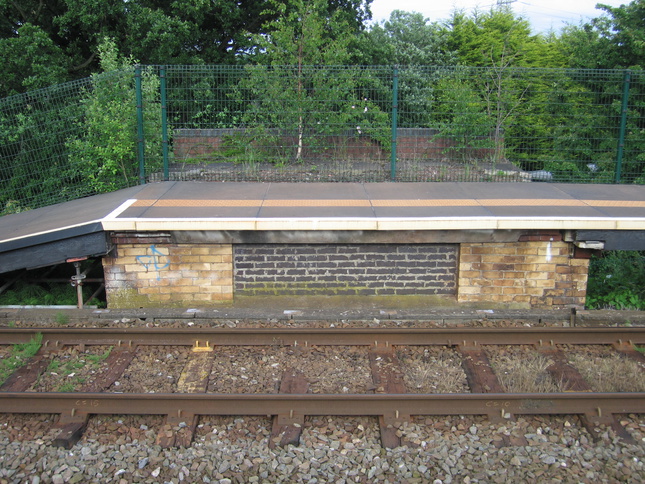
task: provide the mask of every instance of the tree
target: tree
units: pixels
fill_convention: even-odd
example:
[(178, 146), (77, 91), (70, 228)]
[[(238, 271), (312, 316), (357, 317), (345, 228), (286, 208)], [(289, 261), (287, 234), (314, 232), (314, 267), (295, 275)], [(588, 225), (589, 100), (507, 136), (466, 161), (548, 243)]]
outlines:
[[(248, 77), (240, 83), (240, 89), (244, 91), (244, 97), (252, 100), (245, 115), (246, 124), (256, 127), (256, 136), (263, 139), (262, 144), (275, 146), (293, 146), (293, 153), (289, 147), (282, 154), (283, 160), (303, 161), (305, 148), (325, 149), (315, 143), (333, 134), (339, 135), (351, 122), (359, 133), (369, 132), (370, 120), (383, 117), (376, 105), (360, 95), (360, 70), (340, 67), (349, 60), (348, 46), (355, 32), (340, 11), (333, 12), (330, 17), (328, 0), (291, 0), (288, 4), (274, 1), (271, 6), (279, 15), (265, 29), (269, 34), (256, 37), (255, 42), (257, 46), (253, 58), (258, 64), (247, 67)], [(295, 137), (295, 143), (284, 143), (290, 137)], [(362, 114), (358, 115), (357, 104)]]
[(0, 57), (3, 61), (0, 65), (0, 97), (14, 95), (29, 90), (37, 89), (66, 81), (68, 77), (68, 73), (65, 67), (66, 61), (64, 53), (41, 28), (29, 23), (25, 23), (18, 28), (15, 37), (0, 39)]
[[(398, 103), (399, 111), (398, 126), (403, 127), (426, 127), (429, 122), (431, 105), (433, 101), (433, 86), (438, 78), (439, 71), (433, 67), (453, 65), (456, 61), (455, 53), (450, 51), (447, 46), (445, 30), (437, 23), (431, 23), (420, 13), (395, 10), (391, 14), (389, 19), (373, 26), (367, 31), (360, 34), (351, 46), (352, 62), (368, 65), (399, 66), (399, 84)], [(391, 103), (391, 82), (389, 78), (374, 78), (375, 88), (380, 92), (379, 97)]]
[(437, 82), (435, 98), (436, 102), (431, 109), (433, 125), (439, 129), (439, 137), (450, 141), (449, 146), (444, 150), (444, 154), (454, 154), (463, 161), (468, 162), (478, 158), (477, 150), (489, 151), (492, 146), (491, 134), (494, 130), (492, 118), (486, 110), (486, 104), (481, 90), (476, 87), (475, 77), (470, 69), (463, 67), (457, 67)]
[(389, 19), (373, 26), (367, 31), (362, 33), (355, 47), (357, 51), (354, 55), (354, 60), (366, 65), (435, 66), (453, 65), (456, 60), (455, 53), (447, 48), (447, 32), (437, 23), (431, 23), (419, 13), (396, 10), (391, 13)]
[[(456, 10), (445, 26), (448, 48), (456, 51), (459, 65), (482, 69), (465, 71), (473, 77), (457, 83), (458, 88), (452, 95), (445, 92), (441, 95), (442, 99), (456, 97), (448, 109), (453, 120), (458, 121), (456, 126), (442, 128), (442, 133), (451, 136), (459, 135), (465, 144), (464, 148), (492, 146), (491, 161), (498, 163), (516, 157), (518, 153), (534, 149), (527, 140), (532, 139), (521, 120), (531, 116), (538, 116), (545, 108), (538, 100), (547, 86), (537, 71), (529, 80), (521, 67), (559, 67), (563, 65), (563, 59), (557, 52), (554, 36), (531, 35), (530, 24), (507, 8), (496, 8), (484, 13), (476, 11), (469, 17), (462, 11)], [(470, 131), (472, 135), (466, 140), (461, 133), (465, 129)], [(536, 126), (529, 126), (529, 130)]]
[(554, 36), (532, 35), (529, 22), (521, 17), (516, 17), (510, 8), (496, 8), (484, 13), (476, 11), (472, 16), (467, 16), (463, 10), (455, 10), (445, 25), (448, 49), (457, 53), (459, 64), (474, 67), (485, 67), (506, 64), (510, 67), (562, 67), (564, 60), (557, 50)]
[(645, 0), (633, 0), (630, 4), (616, 7), (600, 4), (596, 7), (606, 13), (578, 26), (567, 27), (563, 32), (559, 42), (560, 48), (565, 55), (571, 67), (600, 69), (627, 68), (642, 69), (645, 65)]
[[(137, 159), (137, 118), (133, 67), (136, 61), (130, 57), (120, 58), (113, 40), (105, 38), (99, 46), (99, 57), (104, 73), (92, 75), (92, 88), (85, 91), (82, 103), (85, 113), (78, 121), (82, 135), (70, 139), (67, 143), (72, 170), (80, 174), (94, 193), (105, 193), (136, 184), (139, 173)], [(157, 99), (159, 85), (157, 77), (148, 69), (143, 72), (142, 88), (143, 92), (144, 126), (149, 136), (145, 136), (147, 157), (159, 160), (160, 146), (160, 119)]]
[[(269, 34), (267, 30), (280, 15), (288, 14), (293, 5), (289, 0), (272, 1), (227, 0), (0, 0), (0, 54), (3, 54), (4, 72), (11, 73), (10, 83), (0, 85), (0, 97), (56, 82), (82, 78), (99, 71), (98, 46), (103, 37), (113, 38), (120, 53), (137, 59), (144, 64), (237, 64), (246, 60), (246, 56), (254, 47), (252, 40), (259, 34)], [(330, 0), (324, 4), (327, 16), (336, 15), (355, 31), (361, 30), (363, 23), (371, 17), (369, 6), (372, 0)], [(36, 54), (32, 57), (25, 57), (24, 52)], [(276, 10), (275, 4), (284, 7)]]
[[(596, 128), (594, 137), (598, 146), (596, 155), (606, 172), (613, 173), (615, 164), (618, 160), (617, 151), (623, 92), (627, 78), (631, 77), (628, 101), (622, 164), (622, 180), (642, 182), (645, 177), (645, 141), (643, 137), (643, 120), (645, 116), (645, 81), (642, 70), (645, 65), (645, 0), (634, 0), (627, 5), (612, 7), (601, 4), (597, 6), (604, 14), (580, 25), (566, 28), (559, 40), (559, 45), (567, 60), (569, 66), (578, 69), (633, 69), (630, 77), (624, 72), (590, 72), (579, 83), (594, 95), (594, 104), (606, 107), (602, 117), (597, 117), (596, 125), (602, 125), (602, 130)], [(608, 161), (613, 160), (612, 167)]]

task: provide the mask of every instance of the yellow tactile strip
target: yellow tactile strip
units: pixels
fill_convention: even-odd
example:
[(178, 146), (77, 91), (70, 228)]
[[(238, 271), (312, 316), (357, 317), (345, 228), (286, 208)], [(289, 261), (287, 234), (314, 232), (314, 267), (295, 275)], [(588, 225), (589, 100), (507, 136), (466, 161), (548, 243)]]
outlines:
[(265, 207), (370, 207), (371, 205), (370, 200), (352, 199), (337, 200), (329, 199), (313, 199), (308, 200), (265, 200), (259, 204)]
[(423, 200), (372, 200), (370, 205), (377, 207), (432, 207), (463, 206), (480, 206), (477, 200), (471, 199), (425, 199)]
[(573, 199), (498, 199), (491, 199), (487, 200), (479, 200), (480, 205), (487, 206), (573, 206), (577, 207), (588, 206), (585, 202)]
[(639, 201), (617, 200), (589, 200), (584, 202), (589, 205), (599, 207), (609, 207), (632, 208), (645, 208), (645, 201)]
[(535, 206), (586, 207), (645, 208), (645, 201), (623, 200), (588, 200), (566, 199), (434, 199), (412, 200), (401, 199), (381, 200), (347, 199), (267, 200), (245, 200), (241, 199), (227, 200), (161, 199), (163, 200), (137, 200), (130, 206), (135, 207), (173, 207), (177, 208), (206, 207), (227, 207), (231, 208), (242, 207), (345, 207), (420, 207), (497, 206)]
[(163, 199), (159, 200), (138, 200), (131, 205), (133, 207), (189, 207), (187, 208), (196, 207), (258, 207), (262, 205), (262, 200), (204, 200), (182, 199)]

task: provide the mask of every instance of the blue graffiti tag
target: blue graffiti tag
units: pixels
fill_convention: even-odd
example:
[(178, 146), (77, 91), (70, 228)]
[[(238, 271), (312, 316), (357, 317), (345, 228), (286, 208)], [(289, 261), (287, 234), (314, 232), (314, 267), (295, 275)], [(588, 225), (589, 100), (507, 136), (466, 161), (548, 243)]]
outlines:
[[(156, 249), (155, 245), (151, 245), (149, 249), (153, 255), (137, 256), (136, 258), (137, 262), (141, 264), (148, 270), (152, 269), (157, 271), (157, 280), (160, 280), (160, 276), (159, 271), (168, 267), (170, 263), (167, 258), (167, 256)], [(164, 263), (162, 263), (162, 259), (167, 261)]]

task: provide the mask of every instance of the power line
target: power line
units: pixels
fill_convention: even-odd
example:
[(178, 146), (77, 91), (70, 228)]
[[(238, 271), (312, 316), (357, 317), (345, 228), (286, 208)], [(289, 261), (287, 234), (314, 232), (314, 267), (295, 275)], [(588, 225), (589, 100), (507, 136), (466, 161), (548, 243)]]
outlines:
[(536, 5), (532, 3), (524, 1), (519, 1), (520, 4), (528, 6), (537, 9), (536, 11), (544, 10), (548, 10), (564, 14), (568, 14), (566, 18), (570, 18), (572, 16), (586, 16), (579, 12), (575, 12), (557, 8), (553, 8), (540, 5)]

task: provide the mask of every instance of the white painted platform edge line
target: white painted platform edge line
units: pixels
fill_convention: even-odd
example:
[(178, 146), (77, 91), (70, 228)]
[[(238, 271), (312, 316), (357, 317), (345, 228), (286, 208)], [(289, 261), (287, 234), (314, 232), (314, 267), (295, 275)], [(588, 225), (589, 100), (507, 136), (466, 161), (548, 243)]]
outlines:
[(107, 215), (101, 220), (112, 220), (116, 218), (138, 200), (136, 199), (129, 199), (124, 202), (118, 207)]
[(114, 219), (117, 221), (132, 222), (159, 222), (163, 223), (174, 222), (200, 222), (223, 221), (301, 221), (356, 221), (373, 220), (394, 221), (398, 220), (411, 221), (419, 220), (422, 221), (462, 221), (479, 220), (483, 221), (500, 220), (506, 221), (510, 220), (569, 221), (622, 221), (645, 222), (645, 217), (561, 217), (539, 216), (522, 217), (510, 216), (496, 216), (452, 217), (448, 216), (440, 217), (328, 217), (310, 217), (193, 217), (155, 218), (131, 217)]
[(619, 226), (623, 226), (622, 230), (645, 230), (645, 218), (637, 217), (622, 218), (606, 217), (546, 217), (519, 217), (348, 217), (341, 217), (243, 218), (215, 218), (121, 218), (104, 221), (104, 230), (131, 230), (141, 229), (145, 231), (154, 230), (155, 224), (167, 231), (170, 225), (182, 230), (200, 229), (221, 230), (231, 229), (231, 224), (253, 230), (271, 230), (277, 227), (281, 230), (285, 230), (285, 225), (299, 226), (296, 230), (334, 230), (333, 225), (338, 223), (340, 230), (347, 230), (347, 224), (357, 224), (357, 230), (366, 230), (361, 226), (374, 225), (375, 230), (396, 230), (392, 227), (414, 224), (419, 224), (423, 230), (433, 230), (451, 229), (455, 230), (474, 229), (514, 229), (588, 229), (617, 230)]
[(60, 227), (55, 228), (57, 229), (48, 230), (39, 232), (31, 233), (25, 235), (7, 239), (0, 240), (0, 244), (14, 241), (28, 238), (57, 232), (78, 227), (80, 227), (97, 223), (101, 223), (103, 221), (101, 219), (97, 219), (89, 221), (71, 225)]

